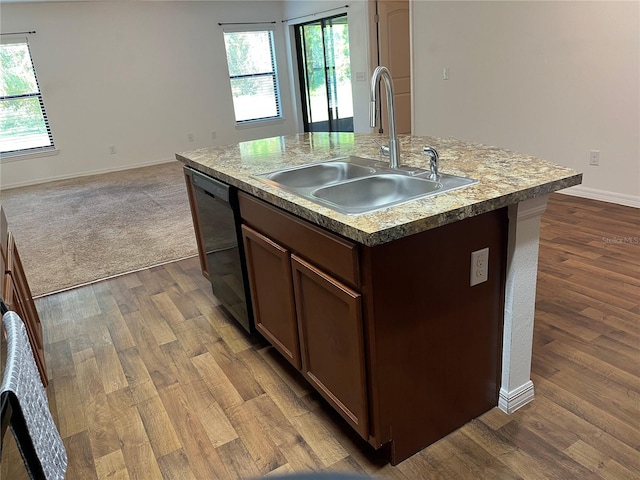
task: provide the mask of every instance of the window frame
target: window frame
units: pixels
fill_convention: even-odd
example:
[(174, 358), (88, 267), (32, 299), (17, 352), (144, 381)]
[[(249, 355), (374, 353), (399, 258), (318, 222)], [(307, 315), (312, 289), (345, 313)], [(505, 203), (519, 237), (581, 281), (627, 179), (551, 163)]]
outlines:
[(34, 77), (37, 90), (36, 92), (27, 93), (15, 95), (0, 96), (0, 102), (26, 98), (37, 98), (48, 137), (50, 145), (18, 149), (19, 150), (0, 151), (0, 162), (4, 163), (25, 158), (55, 155), (59, 153), (54, 140), (51, 127), (45, 106), (43, 96), (34, 61), (30, 43), (27, 37), (21, 35), (17, 36), (10, 35), (1, 39), (0, 44), (0, 48), (9, 45), (17, 45), (21, 44), (26, 45), (28, 55)]
[[(280, 82), (279, 78), (275, 43), (276, 41), (276, 33), (275, 28), (266, 25), (253, 27), (247, 26), (230, 27), (226, 26), (223, 29), (223, 44), (231, 94), (236, 128), (246, 128), (254, 126), (262, 126), (266, 124), (282, 122), (284, 119), (283, 114), (282, 99), (280, 91)], [(269, 72), (263, 72), (255, 74), (248, 74), (232, 75), (229, 69), (229, 60), (226, 48), (226, 42), (224, 37), (226, 34), (251, 33), (257, 32), (265, 32), (269, 33), (269, 44), (271, 56), (271, 62), (272, 70)], [(259, 117), (243, 120), (237, 120), (237, 115), (235, 101), (235, 97), (233, 93), (233, 80), (241, 78), (259, 78), (261, 77), (271, 77), (273, 84), (273, 92), (276, 104), (277, 114), (273, 116), (263, 117)]]

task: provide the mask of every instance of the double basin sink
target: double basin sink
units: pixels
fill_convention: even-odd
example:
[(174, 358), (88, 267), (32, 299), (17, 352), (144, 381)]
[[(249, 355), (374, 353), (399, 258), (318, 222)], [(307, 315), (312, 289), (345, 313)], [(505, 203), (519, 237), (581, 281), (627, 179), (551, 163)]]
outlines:
[(256, 175), (255, 178), (285, 191), (296, 194), (311, 201), (347, 215), (357, 215), (389, 207), (474, 184), (479, 182), (470, 178), (441, 174), (435, 180), (427, 170), (405, 166), (393, 170), (385, 163), (360, 157), (349, 156), (316, 163), (312, 163)]

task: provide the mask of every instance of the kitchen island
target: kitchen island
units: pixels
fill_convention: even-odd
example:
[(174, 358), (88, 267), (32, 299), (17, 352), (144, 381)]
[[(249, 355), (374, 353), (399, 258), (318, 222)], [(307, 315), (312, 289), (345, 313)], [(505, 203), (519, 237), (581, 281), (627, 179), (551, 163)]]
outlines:
[[(394, 465), (496, 405), (510, 413), (534, 398), (530, 370), (540, 218), (549, 193), (581, 183), (581, 174), (540, 159), (494, 147), (446, 139), (410, 136), (400, 138), (401, 164), (428, 169), (428, 160), (421, 151), (428, 144), (440, 151), (440, 172), (478, 179), (475, 185), (357, 216), (344, 215), (263, 182), (253, 175), (293, 166), (353, 155), (382, 160), (373, 135), (340, 133), (316, 133), (272, 138), (181, 153), (175, 156), (187, 166), (239, 189), (242, 231), (257, 328), (305, 377), (354, 429), (375, 448), (385, 448)], [(471, 253), (489, 248), (488, 281), (470, 286)]]

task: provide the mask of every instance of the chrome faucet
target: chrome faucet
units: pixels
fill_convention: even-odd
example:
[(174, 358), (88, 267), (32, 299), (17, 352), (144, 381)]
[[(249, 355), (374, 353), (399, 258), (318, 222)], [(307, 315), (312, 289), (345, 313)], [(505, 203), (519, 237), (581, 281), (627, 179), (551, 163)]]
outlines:
[(377, 114), (377, 86), (381, 77), (384, 80), (387, 100), (388, 120), (389, 126), (389, 160), (391, 168), (398, 168), (399, 164), (399, 146), (395, 126), (395, 117), (392, 80), (389, 70), (384, 66), (378, 66), (374, 71), (371, 80), (370, 109), (369, 108), (370, 118), (370, 125), (372, 129), (376, 126)]

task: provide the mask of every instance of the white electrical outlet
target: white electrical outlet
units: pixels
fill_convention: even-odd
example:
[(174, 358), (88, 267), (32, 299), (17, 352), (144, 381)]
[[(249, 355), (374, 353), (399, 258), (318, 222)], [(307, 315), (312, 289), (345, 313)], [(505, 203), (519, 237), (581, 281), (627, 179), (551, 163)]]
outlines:
[(189, 142), (193, 142), (194, 141), (194, 137), (193, 133), (188, 133), (187, 136), (187, 138)]
[(112, 154), (116, 154), (116, 149), (114, 145), (109, 145), (109, 153)]
[(590, 150), (590, 160), (589, 164), (592, 166), (599, 166), (600, 155), (600, 151), (596, 150), (592, 150), (591, 152)]
[(217, 139), (217, 131), (212, 131), (211, 134), (212, 141), (213, 140)]
[(473, 286), (488, 281), (488, 271), (489, 249), (488, 247), (471, 253), (470, 286)]

